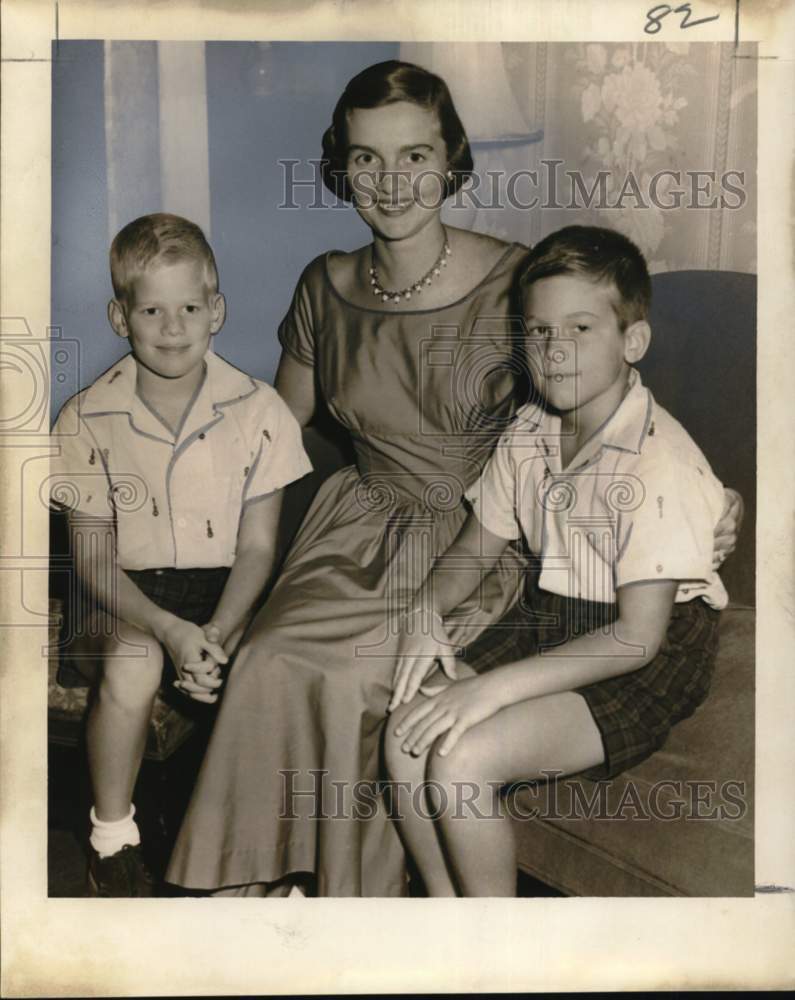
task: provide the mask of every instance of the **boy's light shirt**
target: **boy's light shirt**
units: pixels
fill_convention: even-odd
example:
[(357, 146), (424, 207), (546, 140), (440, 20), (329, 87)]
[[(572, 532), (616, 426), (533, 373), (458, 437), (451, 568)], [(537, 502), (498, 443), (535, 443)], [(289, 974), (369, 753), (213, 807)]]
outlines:
[(312, 470), (303, 448), (300, 427), (285, 403), (272, 387), (245, 374), (212, 352), (206, 353), (206, 375), (175, 434), (136, 393), (137, 369), (133, 355), (127, 355), (63, 407), (52, 433), (59, 452), (52, 459), (51, 496), (84, 514), (116, 517), (118, 563), (125, 569), (224, 567), (234, 564), (241, 509)]
[(682, 426), (656, 402), (633, 369), (627, 394), (613, 414), (563, 471), (560, 456), (560, 418), (531, 405), (524, 406), (501, 438), (480, 479), (466, 493), (481, 523), (498, 536), (514, 539), (523, 534), (532, 552), (543, 557), (539, 587), (564, 596), (613, 603), (617, 587), (641, 581), (671, 579), (680, 581), (675, 598), (678, 603), (702, 596), (713, 608), (724, 608), (729, 598), (719, 577), (711, 568), (714, 531), (723, 509), (723, 488), (712, 472), (704, 456)]

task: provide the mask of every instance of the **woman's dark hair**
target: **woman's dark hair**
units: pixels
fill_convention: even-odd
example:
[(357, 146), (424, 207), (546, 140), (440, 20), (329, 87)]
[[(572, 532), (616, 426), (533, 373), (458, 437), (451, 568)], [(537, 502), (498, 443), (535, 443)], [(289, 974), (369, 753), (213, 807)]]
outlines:
[(436, 114), (447, 150), (448, 168), (453, 174), (452, 179), (445, 178), (445, 198), (456, 192), (471, 175), (473, 164), (469, 143), (446, 84), (440, 77), (414, 64), (394, 60), (390, 60), (368, 67), (349, 81), (334, 110), (332, 123), (323, 136), (323, 154), (322, 175), (325, 186), (338, 197), (346, 201), (352, 200), (352, 192), (347, 178), (348, 114), (355, 108), (371, 109), (403, 101), (410, 102)]
[(552, 233), (530, 250), (519, 270), (518, 283), (520, 293), (542, 278), (565, 274), (581, 275), (595, 282), (605, 282), (614, 286), (619, 295), (614, 307), (622, 331), (634, 322), (647, 319), (651, 301), (651, 283), (645, 259), (638, 247), (624, 235), (614, 230), (591, 226), (569, 226)]

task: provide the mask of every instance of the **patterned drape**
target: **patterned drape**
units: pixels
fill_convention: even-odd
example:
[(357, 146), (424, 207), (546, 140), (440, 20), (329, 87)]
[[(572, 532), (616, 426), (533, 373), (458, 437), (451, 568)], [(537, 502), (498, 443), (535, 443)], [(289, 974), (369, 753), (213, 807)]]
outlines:
[[(732, 43), (649, 43), (537, 43), (401, 45), (401, 57), (436, 70), (443, 62), (449, 73), (442, 72), (454, 96), (482, 85), (484, 60), (490, 59), (509, 82), (512, 95), (529, 131), (543, 129), (543, 138), (534, 144), (476, 149), (476, 169), (480, 177), (479, 202), (467, 201), (447, 212), (452, 223), (532, 244), (551, 231), (574, 221), (606, 225), (620, 229), (636, 241), (646, 255), (652, 270), (709, 269), (756, 271), (756, 61), (738, 58)], [(473, 102), (461, 97), (463, 124), (477, 134), (485, 124), (471, 119)], [(478, 63), (477, 78), (466, 72), (466, 65)], [(449, 56), (451, 48), (462, 50), (455, 60)]]

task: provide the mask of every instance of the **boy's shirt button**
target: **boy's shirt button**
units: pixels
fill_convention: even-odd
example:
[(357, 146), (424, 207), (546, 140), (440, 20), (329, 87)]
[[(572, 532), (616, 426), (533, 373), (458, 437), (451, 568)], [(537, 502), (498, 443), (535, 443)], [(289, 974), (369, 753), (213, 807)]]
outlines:
[(202, 432), (198, 435), (199, 439), (200, 440), (204, 440), (206, 436), (204, 432)]
[(177, 523), (180, 528), (184, 528), (185, 527), (187, 522), (185, 518), (178, 518)]

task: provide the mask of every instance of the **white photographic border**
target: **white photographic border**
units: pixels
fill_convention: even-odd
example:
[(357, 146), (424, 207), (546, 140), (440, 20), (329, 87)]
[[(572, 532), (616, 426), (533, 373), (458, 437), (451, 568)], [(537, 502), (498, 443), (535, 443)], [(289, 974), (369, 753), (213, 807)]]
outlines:
[[(795, 982), (795, 794), (795, 699), (793, 585), (794, 414), (792, 380), (795, 370), (792, 211), (795, 16), (790, 0), (739, 3), (741, 39), (758, 42), (759, 90), (758, 528), (756, 883), (780, 889), (748, 899), (290, 900), (227, 899), (103, 900), (48, 899), (46, 853), (46, 678), (40, 649), (47, 643), (46, 628), (2, 629), (2, 798), (0, 853), (3, 958), (1, 991), (5, 996), (200, 995), (261, 993), (534, 991), (652, 989), (782, 988)], [(123, 3), (115, 0), (6, 0), (3, 5), (2, 74), (2, 254), (1, 315), (24, 318), (36, 337), (49, 327), (51, 40), (62, 39), (573, 41), (674, 40), (675, 23), (654, 36), (644, 35), (645, 13), (654, 3), (623, 0), (498, 0), (490, 4), (467, 0), (340, 0)], [(0, 514), (10, 553), (20, 527), (47, 535), (46, 511), (33, 515), (20, 509), (19, 456), (1, 449)], [(692, 3), (693, 8), (721, 17), (689, 31), (687, 41), (734, 41), (736, 2)], [(0, 622), (10, 620), (21, 596), (11, 573), (0, 573)], [(47, 573), (42, 572), (30, 583), (29, 604), (46, 605)]]

